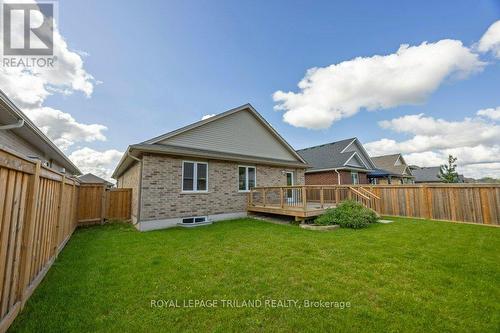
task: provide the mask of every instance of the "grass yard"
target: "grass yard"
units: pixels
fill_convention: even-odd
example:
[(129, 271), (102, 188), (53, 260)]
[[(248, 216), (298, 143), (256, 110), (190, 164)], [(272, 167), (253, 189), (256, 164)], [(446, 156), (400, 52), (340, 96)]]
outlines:
[[(130, 225), (112, 224), (78, 230), (11, 328), (14, 332), (57, 331), (115, 332), (186, 331), (312, 331), (329, 331), (500, 332), (500, 228), (395, 218), (395, 223), (374, 225), (362, 230), (341, 230), (325, 233), (304, 230), (295, 226), (277, 225), (250, 219), (240, 219), (192, 229), (175, 229), (138, 233)], [(350, 308), (269, 307), (263, 302), (270, 300), (298, 300), (298, 305), (303, 305), (305, 300), (350, 302)], [(262, 307), (222, 307), (222, 300), (237, 300), (241, 306), (244, 300), (262, 300)], [(220, 300), (215, 308), (182, 307), (183, 301), (194, 300)], [(151, 308), (151, 300), (177, 300), (179, 308)]]

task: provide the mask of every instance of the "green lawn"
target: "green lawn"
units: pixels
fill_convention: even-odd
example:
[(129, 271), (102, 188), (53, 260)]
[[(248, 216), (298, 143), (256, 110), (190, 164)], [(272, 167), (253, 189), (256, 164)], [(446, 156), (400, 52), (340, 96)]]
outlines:
[[(242, 219), (191, 229), (174, 229), (140, 233), (128, 225), (114, 224), (78, 230), (74, 235), (10, 330), (25, 332), (46, 331), (127, 332), (172, 331), (312, 331), (369, 331), (500, 332), (500, 228), (395, 218), (395, 223), (374, 225), (362, 230), (342, 230), (326, 233), (304, 230), (295, 226), (277, 225), (250, 219)], [(177, 300), (179, 306), (189, 300), (218, 300), (218, 306), (213, 308), (151, 308), (151, 300)], [(304, 300), (350, 302), (350, 308), (304, 308)], [(223, 300), (256, 300), (262, 300), (262, 307), (223, 307)], [(297, 306), (287, 308), (266, 306), (266, 300), (298, 300)]]

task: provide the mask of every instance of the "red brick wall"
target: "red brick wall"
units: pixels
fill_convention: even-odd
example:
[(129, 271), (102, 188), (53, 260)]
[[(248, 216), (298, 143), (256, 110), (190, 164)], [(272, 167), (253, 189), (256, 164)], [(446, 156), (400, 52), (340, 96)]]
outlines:
[(308, 185), (337, 185), (338, 183), (337, 173), (334, 171), (324, 171), (326, 172), (310, 173), (306, 173), (305, 176), (305, 184)]
[(358, 175), (359, 177), (359, 183), (362, 184), (369, 184), (369, 179), (368, 181), (367, 173), (361, 173), (361, 171)]
[[(305, 185), (338, 185), (338, 177), (337, 172), (333, 171), (323, 171), (325, 172), (309, 173), (305, 173)], [(352, 184), (351, 172), (347, 170), (343, 170), (339, 172), (341, 179), (341, 185)], [(362, 172), (358, 172), (359, 182), (361, 184), (368, 184), (368, 178), (366, 173)]]

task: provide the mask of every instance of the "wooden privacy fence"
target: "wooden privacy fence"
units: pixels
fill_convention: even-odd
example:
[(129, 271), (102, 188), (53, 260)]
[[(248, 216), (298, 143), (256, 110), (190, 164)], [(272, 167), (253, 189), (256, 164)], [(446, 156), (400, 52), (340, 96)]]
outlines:
[(416, 185), (305, 185), (281, 187), (277, 186), (253, 188), (249, 193), (247, 210), (251, 211), (310, 218), (321, 214), (326, 208), (334, 208), (342, 201), (349, 199), (357, 201), (381, 215), (385, 215), (443, 220), (495, 225), (500, 225), (500, 185), (488, 184), (424, 184)]
[(107, 219), (121, 219), (128, 220), (131, 216), (131, 198), (132, 190), (128, 188), (112, 189), (106, 189), (104, 185), (100, 184), (81, 184), (80, 189), (80, 193), (77, 217), (79, 225), (89, 224), (102, 223)]
[(9, 326), (43, 278), (55, 259), (70, 237), (76, 226), (76, 216), (78, 197), (78, 185), (75, 180), (66, 178), (64, 175), (41, 166), (40, 162), (36, 163), (14, 153), (0, 149), (0, 328), (0, 332), (6, 331)]
[(386, 215), (466, 222), (482, 224), (500, 225), (500, 185), (488, 184), (424, 184), (422, 185), (388, 185), (360, 186), (369, 190), (378, 196), (380, 200), (376, 201), (372, 208), (382, 215)]
[(131, 189), (106, 190), (103, 184), (80, 185), (77, 180), (68, 178), (64, 175), (43, 166), (14, 152), (0, 148), (0, 333), (5, 332), (43, 278), (77, 226), (80, 216), (98, 216), (100, 221), (106, 218), (130, 219)]

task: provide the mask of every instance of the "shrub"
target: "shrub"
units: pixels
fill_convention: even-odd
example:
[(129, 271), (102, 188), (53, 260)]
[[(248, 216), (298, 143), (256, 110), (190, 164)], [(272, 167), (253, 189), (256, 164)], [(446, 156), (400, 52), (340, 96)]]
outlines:
[(315, 220), (315, 224), (322, 225), (327, 225), (336, 224), (342, 227), (355, 229), (367, 227), (368, 225), (377, 221), (377, 217), (374, 212), (355, 201), (349, 200), (341, 203), (335, 208), (329, 209)]

